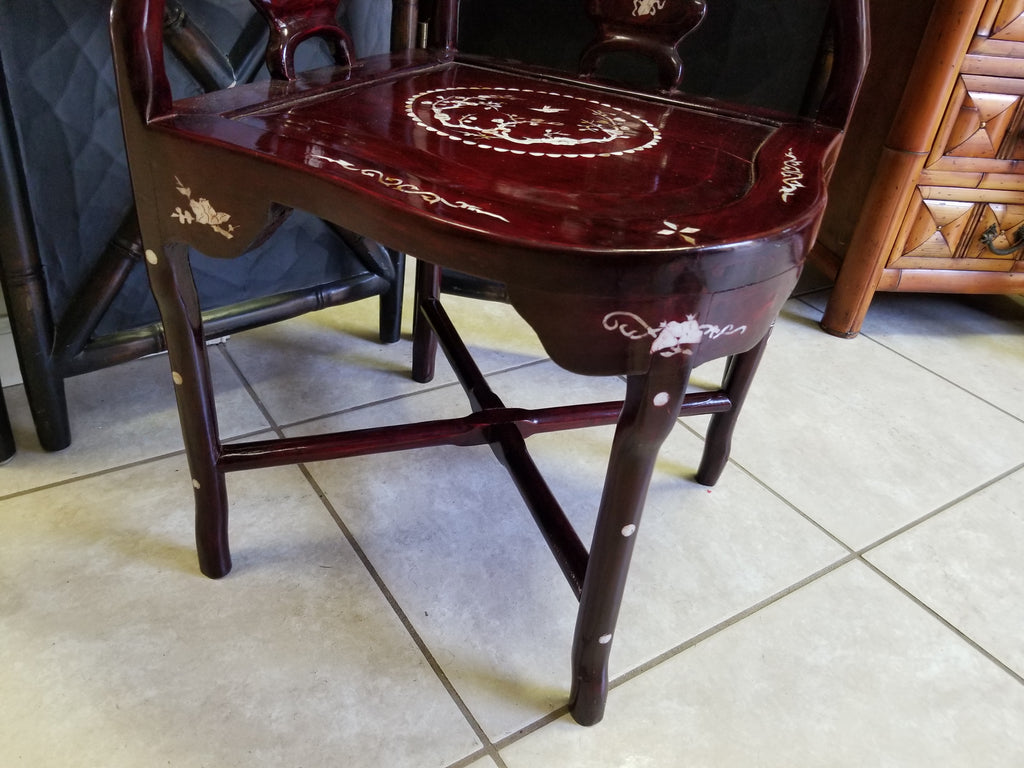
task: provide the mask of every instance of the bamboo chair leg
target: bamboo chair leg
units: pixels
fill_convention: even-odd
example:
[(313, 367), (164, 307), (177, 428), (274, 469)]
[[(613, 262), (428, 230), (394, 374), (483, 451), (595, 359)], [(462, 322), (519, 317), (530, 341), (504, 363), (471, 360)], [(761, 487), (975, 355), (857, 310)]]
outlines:
[(585, 725), (597, 723), (603, 716), (608, 687), (608, 664), (613, 637), (637, 530), (659, 449), (675, 423), (684, 395), (691, 368), (689, 359), (656, 357), (648, 374), (629, 376), (625, 402), (617, 425), (580, 601), (572, 653), (573, 674), (569, 710), (578, 723)]
[(198, 299), (185, 245), (180, 244), (167, 245), (160, 253), (150, 249), (145, 250), (149, 276), (163, 322), (173, 383), (195, 498), (196, 539), (201, 572), (212, 578), (220, 578), (231, 570), (231, 560), (228, 539), (228, 505), (224, 472), (217, 466), (221, 450), (213, 391)]

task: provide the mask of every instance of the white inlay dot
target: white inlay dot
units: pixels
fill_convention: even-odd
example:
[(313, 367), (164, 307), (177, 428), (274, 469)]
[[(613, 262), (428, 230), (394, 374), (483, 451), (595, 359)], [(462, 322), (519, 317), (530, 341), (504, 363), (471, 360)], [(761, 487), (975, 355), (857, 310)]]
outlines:
[(605, 645), (610, 643), (612, 639), (612, 634), (606, 634), (601, 636), (598, 640), (599, 644)]
[(634, 524), (630, 524), (622, 528), (621, 532), (623, 536), (627, 538), (631, 536), (636, 532), (637, 526)]
[(155, 266), (158, 262), (158, 257), (156, 253), (150, 249), (145, 250), (145, 257), (148, 263)]
[(670, 398), (668, 392), (661, 392), (656, 395), (653, 400), (653, 404), (658, 407), (663, 407), (668, 403)]
[(194, 489), (198, 490), (202, 487), (199, 481), (193, 478), (192, 483)]
[(172, 371), (172, 379), (175, 385), (181, 385), (183, 382), (183, 378), (180, 373), (176, 371)]

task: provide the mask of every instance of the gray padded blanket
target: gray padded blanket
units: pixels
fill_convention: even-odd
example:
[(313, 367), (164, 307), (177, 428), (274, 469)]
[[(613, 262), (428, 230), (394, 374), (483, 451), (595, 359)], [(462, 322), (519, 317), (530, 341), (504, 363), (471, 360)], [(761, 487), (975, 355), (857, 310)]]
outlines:
[[(132, 205), (116, 101), (107, 30), (108, 0), (0, 0), (0, 61), (6, 78), (31, 208), (52, 311), (59, 316)], [(278, 292), (311, 286), (365, 271), (321, 222), (297, 212), (270, 242), (237, 260), (224, 261), (195, 257), (197, 281), (205, 308)], [(227, 50), (253, 11), (248, 0), (184, 0), (190, 16)], [(388, 50), (391, 0), (351, 0), (348, 20), (360, 55)], [(141, 267), (136, 270), (100, 326), (102, 332), (132, 328), (158, 318)], [(168, 55), (169, 72), (176, 95), (198, 92), (198, 87)]]

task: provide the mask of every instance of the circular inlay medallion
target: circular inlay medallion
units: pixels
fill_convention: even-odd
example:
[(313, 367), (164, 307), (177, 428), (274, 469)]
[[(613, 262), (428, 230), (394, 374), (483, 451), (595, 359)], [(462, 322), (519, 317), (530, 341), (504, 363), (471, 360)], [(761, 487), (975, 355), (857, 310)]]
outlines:
[(449, 139), (490, 151), (546, 157), (585, 158), (620, 155), (642, 151), (657, 144), (661, 137), (657, 128), (645, 119), (604, 102), (557, 92), (512, 88), (454, 87), (420, 92), (409, 99), (406, 106), (408, 116), (422, 128)]

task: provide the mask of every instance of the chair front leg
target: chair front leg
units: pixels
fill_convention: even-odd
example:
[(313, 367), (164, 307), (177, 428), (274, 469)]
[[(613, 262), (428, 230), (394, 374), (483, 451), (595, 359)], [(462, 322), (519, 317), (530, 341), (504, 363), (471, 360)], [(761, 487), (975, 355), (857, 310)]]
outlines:
[(616, 429), (581, 596), (572, 654), (573, 674), (569, 710), (578, 723), (585, 725), (595, 724), (603, 717), (608, 685), (608, 661), (629, 565), (643, 507), (659, 450), (676, 421), (692, 367), (688, 358), (655, 356), (648, 374), (629, 376), (626, 396)]
[(212, 384), (199, 302), (189, 261), (187, 246), (180, 244), (166, 245), (160, 253), (147, 247), (146, 258), (150, 282), (162, 319), (180, 421), (195, 499), (196, 539), (201, 572), (212, 578), (220, 578), (231, 570), (231, 560), (228, 539), (228, 505), (224, 473), (218, 466), (220, 443)]

